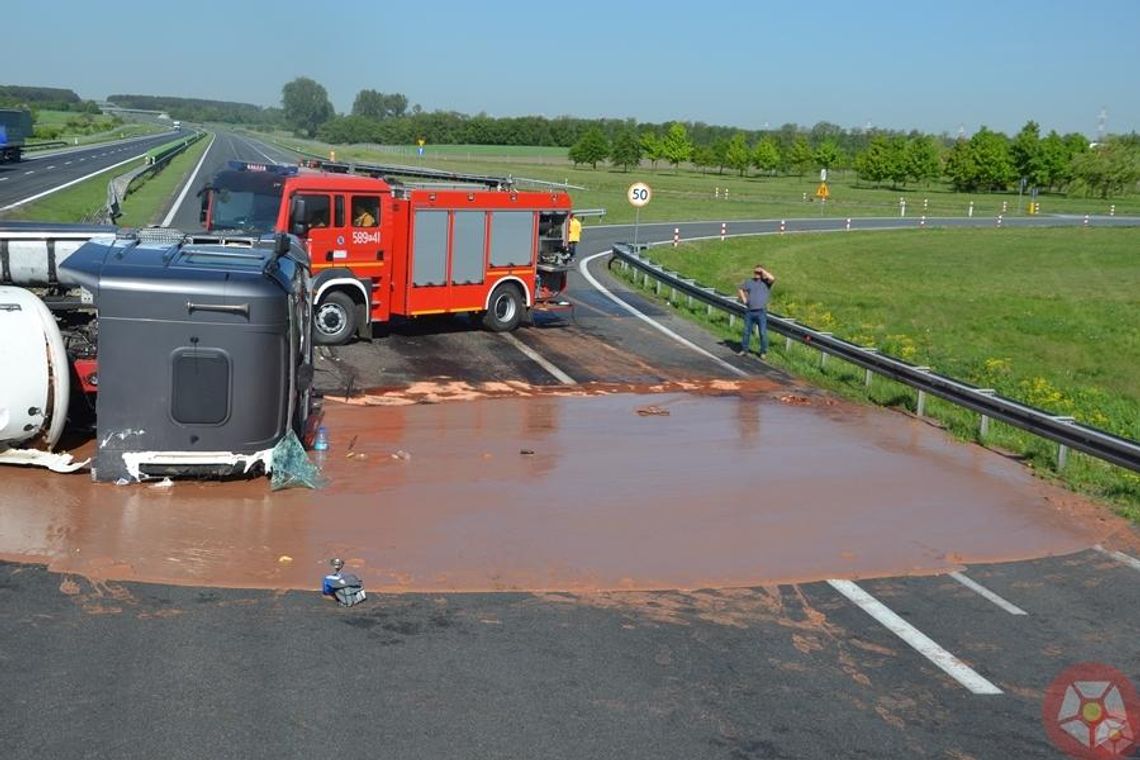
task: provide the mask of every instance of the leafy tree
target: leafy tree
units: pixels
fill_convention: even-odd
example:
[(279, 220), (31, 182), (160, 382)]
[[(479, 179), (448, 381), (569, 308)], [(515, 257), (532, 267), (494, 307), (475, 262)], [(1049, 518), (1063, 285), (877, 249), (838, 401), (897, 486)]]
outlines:
[(622, 129), (615, 137), (610, 155), (610, 160), (613, 165), (618, 166), (627, 172), (639, 165), (642, 153), (642, 146), (635, 131), (628, 127)]
[(904, 160), (908, 176), (917, 182), (926, 183), (936, 180), (941, 176), (942, 170), (939, 149), (934, 139), (929, 136), (919, 136), (906, 141)]
[(801, 135), (797, 135), (793, 141), (787, 157), (788, 163), (796, 172), (798, 176), (803, 176), (808, 167), (812, 164), (814, 156), (810, 146), (805, 136)]
[(703, 174), (705, 169), (716, 165), (716, 158), (711, 146), (698, 145), (693, 147), (691, 160), (694, 166), (702, 170)]
[(369, 117), (378, 120), (401, 117), (407, 112), (407, 97), (399, 93), (387, 94), (370, 89), (360, 90), (355, 99), (352, 110), (352, 115)]
[(724, 169), (729, 165), (727, 157), (728, 152), (729, 140), (723, 137), (715, 139), (711, 146), (713, 158), (713, 163), (710, 165), (718, 167), (718, 173), (723, 174)]
[(598, 162), (606, 159), (610, 153), (610, 147), (609, 142), (600, 126), (595, 125), (587, 130), (578, 141), (569, 149), (568, 157), (575, 165), (588, 163), (596, 170)]
[(866, 149), (855, 157), (854, 167), (860, 179), (877, 185), (893, 176), (895, 172), (891, 166), (892, 160), (892, 149), (889, 138), (885, 135), (877, 134), (870, 141)]
[(333, 116), (334, 112), (324, 87), (312, 79), (305, 77), (298, 77), (282, 87), (282, 103), (286, 122), (296, 131), (310, 137), (314, 137), (319, 127)]
[(742, 132), (737, 132), (729, 141), (726, 150), (726, 159), (728, 166), (738, 171), (739, 175), (743, 176), (751, 164), (751, 158), (746, 134)]
[(834, 139), (828, 138), (817, 147), (814, 153), (814, 161), (818, 167), (830, 170), (836, 167), (841, 162), (841, 152), (837, 144)]
[(1017, 175), (1009, 150), (1008, 140), (1004, 135), (994, 132), (983, 126), (969, 141), (958, 140), (947, 159), (946, 172), (955, 190), (969, 192), (981, 190), (1005, 190)]
[(651, 162), (651, 166), (655, 171), (657, 162), (665, 158), (663, 142), (654, 131), (646, 131), (642, 133), (640, 138), (643, 155)]
[(776, 139), (771, 136), (767, 136), (758, 143), (752, 157), (752, 163), (763, 172), (770, 174), (775, 172), (781, 164), (781, 155), (779, 145)]
[(676, 169), (680, 163), (687, 161), (693, 156), (693, 145), (688, 135), (686, 127), (681, 122), (674, 122), (669, 128), (663, 141), (662, 148), (663, 157)]
[(1039, 125), (1035, 122), (1030, 120), (1015, 137), (1010, 146), (1010, 155), (1018, 177), (1025, 178), (1031, 186), (1045, 185), (1045, 173)]
[(1040, 142), (1040, 176), (1038, 181), (1041, 186), (1051, 190), (1063, 189), (1072, 180), (1071, 163), (1073, 157), (1061, 136), (1056, 131), (1052, 131)]
[(1140, 178), (1140, 150), (1120, 139), (1111, 138), (1092, 149), (1083, 152), (1072, 159), (1072, 173), (1077, 183), (1085, 189), (1086, 193), (1091, 193), (1105, 199), (1122, 194), (1136, 185)]

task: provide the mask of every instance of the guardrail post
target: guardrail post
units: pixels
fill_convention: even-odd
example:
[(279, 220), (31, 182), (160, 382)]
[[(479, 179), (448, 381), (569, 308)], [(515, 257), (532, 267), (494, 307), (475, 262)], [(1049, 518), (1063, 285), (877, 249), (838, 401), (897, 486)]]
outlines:
[(655, 283), (654, 287), (656, 295), (660, 295), (661, 289), (661, 282), (659, 279), (655, 279)]
[(968, 209), (968, 217), (972, 219), (974, 212), (974, 203), (972, 200), (969, 204)]
[[(923, 418), (925, 410), (926, 391), (919, 389), (917, 390), (916, 409), (916, 415)], [(915, 370), (922, 372), (926, 372), (930, 371), (930, 367), (923, 366), (921, 367), (915, 367)]]
[[(828, 356), (827, 352), (820, 348), (820, 363), (819, 367), (821, 371), (825, 368)], [(832, 333), (828, 332), (820, 332), (819, 335), (824, 336), (832, 336)]]
[[(790, 352), (792, 344), (792, 338), (790, 334), (785, 336), (785, 352)], [(792, 318), (787, 318), (786, 321), (791, 324), (795, 324), (796, 320)]]
[[(874, 372), (869, 368), (865, 368), (865, 376), (864, 380), (865, 388), (869, 389), (871, 387), (874, 376)], [(879, 352), (877, 348), (866, 348), (865, 351), (872, 354), (878, 354)]]
[[(986, 414), (981, 414), (979, 424), (979, 439), (983, 441), (988, 434), (990, 418)], [(996, 390), (991, 388), (981, 388), (976, 392), (991, 396), (996, 394)]]
[[(1063, 470), (1067, 463), (1069, 447), (1062, 443), (1058, 443), (1057, 466), (1058, 471)], [(1053, 419), (1058, 422), (1070, 423), (1076, 420), (1070, 416), (1058, 416)]]

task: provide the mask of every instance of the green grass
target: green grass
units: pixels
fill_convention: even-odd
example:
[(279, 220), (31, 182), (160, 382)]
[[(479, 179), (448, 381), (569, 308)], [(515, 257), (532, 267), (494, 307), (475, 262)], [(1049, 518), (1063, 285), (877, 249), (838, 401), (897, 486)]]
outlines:
[[(505, 146), (432, 146), (423, 159), (399, 151), (414, 151), (414, 147), (377, 149), (358, 146), (331, 146), (282, 134), (268, 136), (257, 132), (256, 137), (323, 155), (335, 149), (337, 159), (391, 163), (417, 163), (435, 168), (486, 174), (503, 174), (568, 183), (586, 188), (571, 192), (577, 208), (607, 208), (605, 223), (632, 223), (635, 211), (625, 199), (628, 186), (638, 180), (647, 182), (655, 192), (652, 200), (640, 213), (641, 222), (701, 220), (710, 221), (771, 218), (898, 216), (900, 196), (907, 199), (907, 217), (965, 216), (972, 201), (975, 216), (992, 218), (1003, 212), (1008, 216), (1025, 215), (1029, 199), (1014, 192), (999, 194), (959, 194), (939, 182), (927, 187), (910, 186), (902, 190), (859, 186), (853, 172), (832, 172), (829, 184), (831, 196), (826, 204), (814, 200), (819, 173), (797, 177), (738, 176), (734, 173), (701, 172), (660, 165), (627, 172), (600, 164), (597, 169), (574, 167), (565, 157), (566, 149)], [(1041, 214), (1107, 214), (1114, 203), (1117, 215), (1140, 215), (1140, 194), (1112, 200), (1054, 195), (1040, 195)]]
[[(35, 126), (58, 127), (64, 131), (59, 136), (50, 139), (63, 141), (71, 145), (79, 145), (94, 144), (165, 131), (170, 128), (159, 124), (140, 122), (126, 122), (116, 126), (111, 117), (103, 116), (96, 117), (94, 131), (75, 131), (67, 128), (67, 121), (79, 118), (82, 114), (65, 111), (37, 111)], [(35, 138), (34, 142), (46, 141), (46, 138)]]
[[(107, 186), (113, 177), (129, 172), (143, 164), (140, 160), (100, 174), (88, 180), (34, 202), (0, 214), (0, 219), (29, 220), (52, 222), (80, 222), (89, 220), (106, 205)], [(123, 214), (117, 222), (120, 226), (141, 226), (158, 223), (162, 212), (180, 182), (196, 164), (209, 142), (208, 136), (191, 146), (188, 150), (171, 161), (166, 168), (140, 185), (136, 184), (136, 189), (122, 205)]]
[[(732, 292), (757, 261), (778, 275), (771, 310), (859, 344), (876, 346), (894, 356), (979, 385), (995, 388), (999, 393), (1134, 439), (1140, 439), (1140, 320), (1140, 231), (1130, 229), (930, 230), (901, 232), (757, 237), (650, 249), (654, 260), (723, 292)], [(819, 353), (773, 335), (771, 361), (844, 394), (914, 409), (914, 391), (878, 378), (866, 392), (863, 371), (831, 357), (821, 371)], [(1060, 476), (1073, 487), (1114, 502), (1122, 513), (1140, 521), (1140, 476), (1083, 456), (1073, 456)], [(1003, 425), (992, 424), (984, 443), (1021, 453), (1038, 472), (1053, 473), (1057, 446)], [(978, 417), (947, 403), (928, 399), (926, 410), (962, 438), (978, 440)], [(739, 339), (739, 321), (732, 330), (719, 314), (710, 320), (702, 307), (690, 310), (680, 307), (732, 342)]]

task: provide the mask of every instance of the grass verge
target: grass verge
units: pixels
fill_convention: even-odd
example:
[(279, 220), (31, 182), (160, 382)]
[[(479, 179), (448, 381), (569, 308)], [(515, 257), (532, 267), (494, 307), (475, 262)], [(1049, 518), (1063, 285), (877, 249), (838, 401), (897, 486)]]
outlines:
[[(733, 292), (754, 263), (761, 262), (778, 277), (771, 310), (861, 345), (877, 346), (886, 352), (1033, 405), (1135, 439), (1140, 439), (1140, 386), (1134, 380), (1140, 362), (1140, 261), (1136, 257), (1140, 231), (1125, 229), (937, 230), (809, 236), (766, 236), (650, 249), (654, 260), (723, 292)], [(927, 399), (926, 412), (958, 437), (1015, 453), (1037, 472), (1112, 503), (1118, 512), (1140, 522), (1140, 476), (1083, 455), (1071, 455), (1063, 472), (1056, 469), (1056, 445), (1005, 425), (992, 423), (983, 439), (977, 415), (936, 399)], [(878, 377), (867, 387), (863, 371), (832, 357), (822, 362), (819, 352), (773, 335), (769, 361), (848, 397), (913, 410), (917, 399), (911, 389)], [(681, 298), (672, 306), (730, 342), (739, 341), (740, 322), (730, 328), (726, 314), (688, 307)]]

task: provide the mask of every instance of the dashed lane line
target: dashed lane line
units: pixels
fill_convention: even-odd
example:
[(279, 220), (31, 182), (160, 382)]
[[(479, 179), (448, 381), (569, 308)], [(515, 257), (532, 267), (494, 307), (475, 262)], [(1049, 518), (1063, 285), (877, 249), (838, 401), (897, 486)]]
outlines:
[(1092, 547), (1097, 551), (1116, 560), (1121, 563), (1140, 571), (1140, 560), (1122, 552), (1107, 549), (1098, 544)]
[(506, 341), (510, 343), (514, 346), (522, 353), (536, 363), (561, 382), (567, 385), (578, 385), (577, 381), (564, 372), (536, 351), (525, 344), (515, 336), (509, 333), (500, 333)]
[(960, 572), (951, 572), (949, 576), (958, 582), (1012, 615), (1027, 615), (1028, 613), (989, 589)]
[(999, 695), (1003, 693), (1001, 689), (975, 671), (884, 605), (851, 580), (827, 580), (830, 586), (860, 608), (972, 693), (980, 695)]
[(728, 371), (742, 377), (747, 377), (749, 373), (736, 367), (695, 344), (654, 320), (619, 298), (600, 283), (588, 270), (588, 264), (593, 260), (602, 256), (608, 255), (611, 251), (607, 251), (584, 258), (579, 265), (579, 270), (583, 277), (598, 291), (626, 311), (676, 341), (711, 360)]

